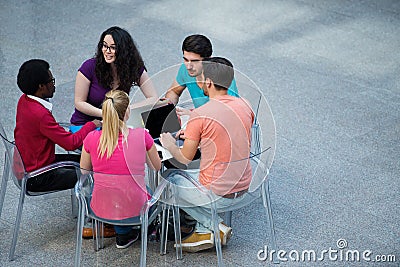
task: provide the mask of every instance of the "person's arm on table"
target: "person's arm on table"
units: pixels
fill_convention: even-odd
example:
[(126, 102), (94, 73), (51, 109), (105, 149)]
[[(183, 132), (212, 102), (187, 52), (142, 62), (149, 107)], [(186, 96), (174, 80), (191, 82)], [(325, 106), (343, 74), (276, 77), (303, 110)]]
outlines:
[(145, 97), (146, 99), (130, 105), (131, 110), (132, 109), (148, 105), (155, 104), (158, 102), (158, 98), (157, 93), (151, 80), (147, 72), (144, 70), (140, 78), (139, 85), (142, 93)]
[(195, 140), (185, 139), (184, 143), (182, 148), (179, 148), (176, 144), (176, 139), (169, 133), (162, 133), (160, 136), (160, 141), (164, 148), (166, 148), (176, 160), (183, 164), (188, 164), (191, 162), (195, 155), (199, 145), (199, 141)]
[(165, 98), (169, 99), (172, 103), (176, 105), (178, 103), (179, 99), (179, 98), (186, 87), (184, 86), (179, 85), (177, 81), (175, 79), (174, 81), (168, 90), (165, 96)]

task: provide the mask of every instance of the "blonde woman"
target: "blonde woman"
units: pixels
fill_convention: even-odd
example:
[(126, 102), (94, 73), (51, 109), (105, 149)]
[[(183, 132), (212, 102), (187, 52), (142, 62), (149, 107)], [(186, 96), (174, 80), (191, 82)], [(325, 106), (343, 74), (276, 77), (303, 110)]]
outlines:
[[(161, 169), (161, 162), (156, 149), (153, 139), (145, 129), (141, 128), (131, 129), (127, 127), (126, 122), (129, 117), (129, 98), (127, 93), (119, 90), (110, 90), (105, 96), (102, 106), (102, 113), (103, 123), (102, 130), (92, 132), (84, 139), (80, 164), (82, 169), (92, 170), (95, 172), (92, 199), (90, 204), (91, 208), (95, 214), (101, 217), (115, 219), (115, 209), (110, 200), (114, 193), (128, 190), (134, 195), (131, 199), (132, 203), (126, 203), (129, 208), (123, 212), (123, 215), (119, 214), (117, 219), (122, 219), (139, 216), (140, 208), (149, 197), (146, 189), (144, 180), (146, 160), (149, 166), (157, 170)], [(138, 239), (139, 235), (139, 231), (135, 230), (128, 226), (115, 226), (117, 248), (126, 248)], [(112, 181), (117, 176), (105, 175), (100, 174), (114, 174), (119, 175), (118, 182)], [(104, 193), (104, 185), (108, 186), (109, 192)]]

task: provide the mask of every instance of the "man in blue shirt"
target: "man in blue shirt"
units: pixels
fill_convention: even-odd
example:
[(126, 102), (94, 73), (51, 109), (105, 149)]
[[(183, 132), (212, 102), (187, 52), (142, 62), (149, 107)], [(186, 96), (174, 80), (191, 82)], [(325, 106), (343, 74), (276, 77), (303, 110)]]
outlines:
[[(191, 35), (185, 38), (182, 45), (183, 58), (184, 62), (180, 67), (178, 72), (176, 78), (166, 93), (165, 97), (171, 100), (175, 104), (177, 104), (183, 91), (187, 88), (191, 97), (195, 108), (199, 107), (208, 102), (208, 96), (204, 95), (203, 91), (199, 85), (202, 81), (202, 59), (211, 57), (212, 53), (212, 44), (208, 38), (199, 34)], [(228, 95), (238, 96), (238, 92), (235, 80), (233, 80), (228, 90)]]

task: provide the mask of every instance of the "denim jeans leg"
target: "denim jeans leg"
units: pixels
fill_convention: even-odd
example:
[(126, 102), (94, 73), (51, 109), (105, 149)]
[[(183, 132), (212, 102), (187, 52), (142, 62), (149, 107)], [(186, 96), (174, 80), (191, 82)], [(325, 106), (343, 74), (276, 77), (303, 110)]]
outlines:
[[(176, 185), (177, 194), (176, 195), (181, 208), (198, 222), (196, 226), (196, 232), (200, 232), (205, 233), (210, 232), (212, 228), (211, 214), (210, 207), (210, 201), (206, 195), (198, 190), (196, 187), (183, 176), (179, 172), (171, 174), (170, 181)], [(198, 178), (198, 172), (195, 177), (191, 175), (196, 181)], [(219, 222), (222, 222), (222, 218), (218, 217)]]
[(121, 235), (129, 233), (132, 229), (132, 226), (124, 226), (114, 225), (114, 229), (116, 233)]

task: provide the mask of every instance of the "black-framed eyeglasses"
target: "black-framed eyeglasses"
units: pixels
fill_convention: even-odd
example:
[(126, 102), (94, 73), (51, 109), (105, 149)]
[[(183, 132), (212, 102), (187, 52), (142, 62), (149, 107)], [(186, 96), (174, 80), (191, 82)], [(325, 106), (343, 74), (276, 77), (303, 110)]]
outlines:
[(51, 79), (46, 83), (51, 83), (55, 85), (55, 78), (53, 78)]
[(116, 51), (116, 47), (114, 46), (108, 46), (107, 44), (103, 43), (102, 45), (102, 49), (106, 51), (108, 50), (113, 53)]

